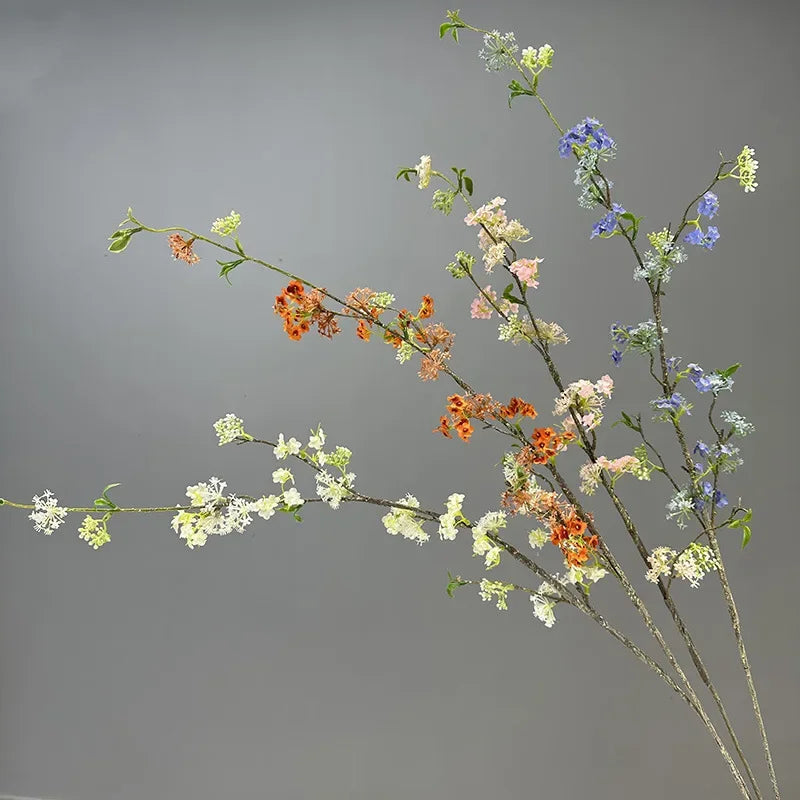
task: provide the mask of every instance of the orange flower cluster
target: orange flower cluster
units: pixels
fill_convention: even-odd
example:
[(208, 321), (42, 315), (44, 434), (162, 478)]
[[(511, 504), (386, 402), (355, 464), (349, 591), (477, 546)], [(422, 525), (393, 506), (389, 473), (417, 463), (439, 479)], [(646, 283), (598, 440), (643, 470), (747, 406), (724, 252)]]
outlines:
[(568, 431), (558, 435), (551, 427), (534, 429), (531, 439), (533, 444), (533, 451), (530, 456), (530, 459), (533, 464), (545, 464), (570, 442), (576, 438), (574, 433)]
[(525, 417), (535, 418), (537, 413), (533, 405), (524, 401), (520, 398), (516, 397), (512, 397), (507, 405), (501, 407), (500, 414), (505, 418), (510, 419), (518, 415)]
[[(436, 380), (449, 359), (454, 340), (454, 334), (440, 323), (433, 323), (415, 331), (414, 338), (424, 347), (428, 348), (426, 354), (422, 356), (421, 364), (418, 374), (421, 380)], [(433, 313), (432, 300), (429, 314)], [(422, 310), (425, 308), (424, 297)]]
[(579, 566), (585, 563), (596, 549), (600, 541), (596, 534), (586, 535), (587, 523), (573, 512), (567, 518), (559, 515), (551, 521), (551, 542), (561, 550), (568, 564), (572, 566)]
[(474, 394), (465, 397), (455, 394), (448, 397), (447, 411), (450, 415), (450, 420), (445, 416), (440, 417), (440, 425), (432, 432), (439, 432), (448, 438), (452, 438), (450, 430), (455, 430), (461, 440), (468, 442), (474, 430), (474, 426), (470, 423), (470, 419), (485, 420), (489, 418), (498, 416), (502, 407), (487, 394)]
[(193, 252), (194, 238), (186, 240), (178, 233), (169, 235), (168, 240), (173, 256), (176, 260), (181, 260), (191, 265), (197, 263), (201, 258)]
[(317, 288), (308, 293), (301, 282), (297, 280), (292, 280), (275, 299), (273, 311), (284, 319), (284, 330), (292, 341), (298, 341), (310, 330), (312, 323), (316, 323), (320, 334), (329, 338), (341, 331), (333, 312), (325, 309), (322, 304), (324, 296), (323, 292)]
[(370, 301), (377, 293), (369, 288), (357, 288), (345, 297), (346, 305), (343, 310), (344, 315), (355, 316), (359, 313), (370, 317), (370, 320), (363, 317), (359, 318), (356, 328), (356, 336), (363, 341), (369, 341), (371, 337), (373, 321), (378, 319), (385, 309), (371, 305)]

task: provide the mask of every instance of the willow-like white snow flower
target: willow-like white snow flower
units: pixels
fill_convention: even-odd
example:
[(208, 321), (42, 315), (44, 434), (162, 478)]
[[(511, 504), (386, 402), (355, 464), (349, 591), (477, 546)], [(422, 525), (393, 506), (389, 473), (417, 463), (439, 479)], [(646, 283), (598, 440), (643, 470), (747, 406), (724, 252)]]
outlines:
[[(407, 539), (414, 541), (421, 544), (429, 540), (429, 535), (422, 527), (422, 523), (411, 509), (394, 507), (381, 519), (387, 532), (392, 535), (400, 535)], [(408, 494), (398, 501), (404, 505), (419, 509), (420, 504), (417, 498), (412, 495)]]
[(325, 470), (321, 470), (315, 474), (316, 484), (316, 491), (318, 496), (333, 509), (338, 509), (342, 501), (352, 494), (352, 489), (356, 476), (354, 473), (346, 473), (339, 477), (335, 477)]
[(293, 473), (288, 469), (284, 468), (280, 468), (273, 471), (272, 476), (273, 482), (282, 485), (289, 481), (294, 482)]
[(293, 437), (286, 441), (285, 442), (283, 433), (279, 434), (277, 445), (274, 448), (274, 454), (277, 459), (281, 460), (286, 458), (290, 455), (298, 455), (301, 449), (301, 443)]
[(320, 425), (316, 431), (311, 430), (311, 435), (308, 444), (308, 448), (312, 450), (320, 450), (325, 445), (326, 437), (324, 432)]
[(303, 505), (305, 501), (300, 493), (296, 488), (293, 487), (283, 492), (283, 501), (286, 507), (290, 509), (298, 508)]
[(480, 518), (473, 528), (473, 555), (484, 556), (486, 569), (490, 569), (499, 565), (502, 549), (489, 538), (489, 534), (494, 533), (502, 528), (506, 527), (506, 514), (502, 511), (491, 511)]
[(500, 610), (508, 610), (507, 599), (508, 593), (514, 589), (514, 585), (486, 579), (482, 579), (479, 585), (479, 595), (483, 601), (489, 601), (496, 598), (496, 607)]
[(459, 522), (464, 519), (462, 512), (462, 505), (466, 495), (454, 493), (448, 497), (446, 505), (447, 512), (439, 517), (439, 535), (442, 540), (453, 540), (456, 536)]
[(263, 496), (257, 500), (253, 501), (250, 506), (250, 510), (256, 513), (260, 517), (265, 520), (269, 520), (274, 514), (281, 501), (279, 496), (275, 495)]

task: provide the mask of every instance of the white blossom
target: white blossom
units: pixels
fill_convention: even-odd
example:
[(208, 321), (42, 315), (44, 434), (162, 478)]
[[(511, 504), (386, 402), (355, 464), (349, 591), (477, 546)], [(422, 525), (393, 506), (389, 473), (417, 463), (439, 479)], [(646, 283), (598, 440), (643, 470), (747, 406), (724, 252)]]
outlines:
[(58, 506), (58, 500), (48, 488), (42, 495), (33, 497), (34, 509), (28, 518), (33, 521), (35, 531), (44, 533), (49, 536), (62, 524), (68, 512), (65, 508)]

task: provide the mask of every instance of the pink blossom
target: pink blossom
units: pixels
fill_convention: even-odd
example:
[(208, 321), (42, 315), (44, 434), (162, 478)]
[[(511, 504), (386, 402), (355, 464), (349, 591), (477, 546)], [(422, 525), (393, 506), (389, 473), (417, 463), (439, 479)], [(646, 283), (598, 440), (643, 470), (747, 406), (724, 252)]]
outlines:
[[(473, 300), (470, 307), (471, 315), (472, 319), (490, 319), (494, 309), (483, 294), (481, 294)], [(490, 286), (486, 286), (483, 291), (489, 297), (496, 302), (497, 293), (493, 291)]]
[(605, 396), (610, 397), (613, 390), (613, 380), (610, 376), (606, 374), (599, 379), (596, 384), (597, 391)]
[(538, 282), (536, 279), (538, 275), (538, 266), (542, 260), (541, 258), (529, 259), (524, 258), (514, 261), (509, 268), (511, 273), (517, 276), (520, 280), (524, 282), (528, 288), (538, 288)]

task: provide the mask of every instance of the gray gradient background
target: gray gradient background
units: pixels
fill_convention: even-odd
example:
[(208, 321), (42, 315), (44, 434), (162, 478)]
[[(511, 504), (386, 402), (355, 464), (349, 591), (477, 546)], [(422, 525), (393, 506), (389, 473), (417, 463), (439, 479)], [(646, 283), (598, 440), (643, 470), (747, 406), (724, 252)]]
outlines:
[[(0, 2), (0, 166), (2, 227), (0, 494), (21, 501), (49, 486), (64, 503), (83, 503), (113, 480), (121, 505), (181, 503), (186, 485), (218, 474), (243, 493), (260, 491), (276, 463), (267, 448), (218, 448), (210, 424), (228, 410), (241, 415), (256, 435), (301, 435), (321, 419), (332, 443), (348, 444), (363, 492), (394, 497), (412, 490), (431, 508), (453, 491), (466, 491), (471, 517), (495, 506), (501, 442), (480, 434), (469, 447), (430, 435), (450, 388), (446, 381), (424, 384), (377, 342), (366, 347), (351, 336), (289, 343), (270, 309), (279, 278), (243, 267), (230, 287), (218, 279), (210, 251), (194, 269), (170, 260), (164, 241), (140, 236), (122, 257), (106, 254), (106, 239), (130, 204), (149, 225), (184, 224), (200, 230), (233, 206), (243, 214), (246, 247), (342, 293), (359, 284), (392, 291), (410, 305), (427, 289), (457, 334), (454, 367), (499, 398), (518, 392), (546, 411), (554, 391), (529, 353), (495, 342), (494, 324), (469, 321), (470, 292), (441, 269), (459, 247), (474, 249), (473, 230), (429, 211), (429, 196), (393, 179), (395, 169), (429, 151), (437, 166), (468, 165), (481, 201), (501, 193), (537, 236), (531, 253), (545, 258), (537, 297), (542, 315), (563, 323), (573, 341), (556, 352), (567, 380), (613, 372), (618, 388), (610, 413), (639, 408), (653, 393), (634, 357), (615, 372), (607, 360), (609, 322), (647, 317), (647, 292), (630, 278), (631, 260), (621, 242), (588, 241), (591, 216), (575, 204), (571, 165), (556, 158), (554, 131), (532, 102), (507, 109), (503, 79), (483, 72), (474, 37), (457, 46), (437, 39), (443, 3), (298, 0), (292, 3)], [(190, 553), (171, 534), (168, 516), (114, 520), (112, 545), (94, 553), (75, 538), (76, 518), (50, 538), (34, 535), (22, 511), (0, 514), (0, 792), (75, 800), (254, 798), (396, 800), (412, 798), (614, 798), (733, 797), (736, 793), (710, 739), (682, 701), (590, 622), (565, 609), (553, 631), (542, 628), (520, 597), (504, 615), (466, 589), (451, 601), (445, 595), (446, 569), (479, 575), (466, 541), (420, 547), (385, 535), (376, 509), (347, 507), (336, 514), (314, 507), (301, 527), (281, 517)], [(611, 170), (621, 203), (645, 216), (647, 231), (674, 219), (715, 170), (718, 150), (732, 155), (749, 142), (761, 161), (759, 192), (747, 197), (730, 182), (721, 188), (720, 241), (712, 254), (697, 251), (671, 285), (666, 310), (671, 350), (713, 368), (743, 361), (731, 406), (753, 418), (759, 434), (745, 443), (746, 465), (726, 487), (756, 509), (753, 543), (743, 556), (731, 541), (729, 563), (786, 799), (800, 795), (796, 528), (791, 512), (796, 491), (795, 365), (797, 276), (797, 6), (789, 2), (496, 1), (490, 8), (462, 0), (464, 17), (556, 48), (556, 67), (542, 82), (555, 113), (567, 125), (588, 114), (602, 117), (621, 150)], [(746, 691), (715, 580), (678, 593), (762, 775)], [(666, 485), (622, 486), (650, 544), (677, 542), (676, 528), (662, 520)], [(638, 621), (609, 581), (598, 590), (598, 605), (646, 641)], [(600, 498), (592, 507), (617, 553), (629, 552), (628, 541)], [(617, 429), (602, 449), (615, 456), (633, 444)], [(513, 524), (511, 537), (524, 542), (524, 524)]]

